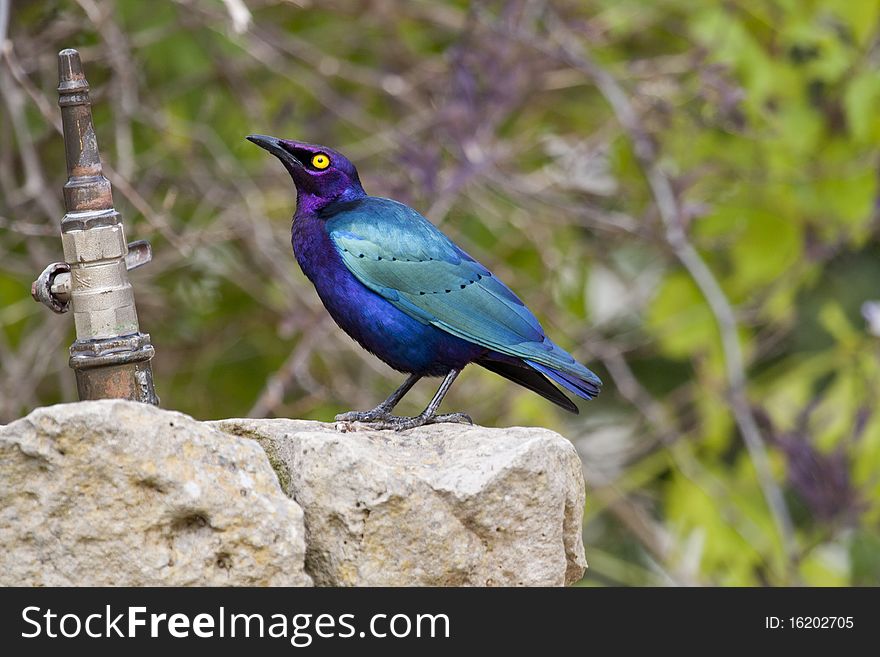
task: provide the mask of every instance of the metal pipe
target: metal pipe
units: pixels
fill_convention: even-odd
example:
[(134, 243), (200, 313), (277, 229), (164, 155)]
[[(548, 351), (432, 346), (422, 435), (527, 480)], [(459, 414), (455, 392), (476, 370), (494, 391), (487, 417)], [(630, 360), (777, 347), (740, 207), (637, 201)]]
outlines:
[(73, 311), (77, 338), (70, 348), (70, 366), (75, 370), (79, 399), (123, 398), (157, 405), (150, 362), (154, 354), (149, 335), (140, 332), (133, 293), (126, 270), (145, 264), (151, 259), (149, 244), (141, 242), (126, 244), (121, 216), (113, 206), (111, 184), (103, 175), (92, 117), (89, 89), (77, 50), (67, 49), (59, 52), (59, 104), (61, 108), (68, 177), (63, 192), (67, 212), (61, 222), (61, 233), (65, 262), (51, 264), (32, 285), (32, 296), (57, 312)]

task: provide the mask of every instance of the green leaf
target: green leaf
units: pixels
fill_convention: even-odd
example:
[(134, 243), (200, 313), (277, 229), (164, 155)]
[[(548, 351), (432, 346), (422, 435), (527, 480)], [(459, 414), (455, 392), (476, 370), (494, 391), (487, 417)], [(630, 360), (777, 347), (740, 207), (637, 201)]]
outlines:
[(880, 130), (880, 74), (875, 68), (872, 67), (860, 73), (847, 85), (843, 100), (848, 124), (852, 136), (859, 142), (877, 141)]

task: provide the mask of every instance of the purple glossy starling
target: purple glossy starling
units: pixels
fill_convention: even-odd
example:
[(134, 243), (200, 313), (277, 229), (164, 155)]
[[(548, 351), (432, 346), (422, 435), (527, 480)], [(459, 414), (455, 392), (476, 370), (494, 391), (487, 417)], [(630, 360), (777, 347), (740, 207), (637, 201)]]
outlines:
[[(475, 363), (533, 391), (574, 414), (579, 410), (553, 383), (584, 399), (594, 399), (602, 386), (600, 379), (547, 337), (536, 318), (511, 290), (415, 210), (396, 201), (366, 195), (353, 164), (341, 154), (327, 147), (253, 134), (246, 138), (276, 156), (289, 172), (297, 189), (297, 206), (292, 225), (292, 245), (296, 259), (335, 322), (360, 345), (396, 370), (410, 375), (391, 396), (372, 410), (339, 414), (336, 421), (369, 423), (372, 427), (402, 430), (436, 422), (471, 422), (464, 413), (438, 414), (437, 410), (456, 377), (467, 364)], [(416, 417), (392, 417), (391, 411), (420, 378), (437, 376), (446, 377), (426, 409)]]

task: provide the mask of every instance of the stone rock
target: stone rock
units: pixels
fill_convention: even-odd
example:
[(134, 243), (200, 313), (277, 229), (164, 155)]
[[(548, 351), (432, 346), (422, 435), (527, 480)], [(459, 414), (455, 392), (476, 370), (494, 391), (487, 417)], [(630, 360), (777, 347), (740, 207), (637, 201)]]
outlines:
[(493, 429), (450, 424), (428, 426), (403, 433), (366, 431), (342, 433), (331, 425), (299, 420), (241, 420), (222, 420), (211, 424), (232, 434), (254, 438), (264, 447), (283, 487), (304, 509), (307, 547), (306, 569), (317, 585), (435, 585), (564, 585), (580, 579), (586, 566), (581, 534), (584, 493), (582, 465), (573, 444), (550, 430), (530, 428)]
[(342, 433), (332, 425), (297, 420), (226, 420), (204, 424), (182, 414), (131, 402), (111, 400), (44, 407), (0, 430), (0, 585), (310, 585), (355, 585), (563, 585), (581, 578), (585, 567), (581, 533), (584, 487), (581, 464), (573, 446), (559, 435), (543, 429), (493, 429), (456, 425), (434, 425), (403, 433), (365, 431)]
[(262, 449), (255, 442), (226, 434), (184, 415), (133, 402), (110, 400), (59, 405), (40, 409), (0, 429), (0, 585), (263, 585), (308, 586), (312, 582), (303, 569), (305, 547), (302, 509), (283, 493)]

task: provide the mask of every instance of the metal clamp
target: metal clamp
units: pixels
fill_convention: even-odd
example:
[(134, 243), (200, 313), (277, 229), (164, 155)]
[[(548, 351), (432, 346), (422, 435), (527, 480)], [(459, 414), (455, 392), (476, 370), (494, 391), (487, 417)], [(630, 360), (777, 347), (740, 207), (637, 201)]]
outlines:
[[(66, 313), (70, 308), (71, 283), (70, 266), (64, 262), (57, 262), (49, 265), (31, 285), (31, 295), (37, 301), (42, 303), (54, 312), (61, 314)], [(147, 240), (139, 240), (127, 244), (127, 252), (124, 258), (126, 270), (130, 271), (149, 263), (152, 259), (152, 248)]]

